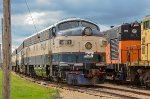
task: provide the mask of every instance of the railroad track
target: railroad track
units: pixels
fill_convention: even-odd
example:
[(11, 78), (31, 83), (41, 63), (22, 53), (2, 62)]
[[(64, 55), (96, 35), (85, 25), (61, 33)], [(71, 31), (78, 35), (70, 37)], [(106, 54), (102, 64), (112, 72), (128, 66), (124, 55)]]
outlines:
[[(88, 87), (76, 87), (77, 91), (87, 93), (86, 94), (97, 96), (102, 97), (112, 98), (113, 97), (127, 99), (139, 99), (137, 98), (132, 96), (124, 95), (119, 93), (107, 91), (105, 89), (101, 89), (94, 87), (86, 88)], [(80, 88), (80, 91), (79, 90)]]
[(104, 84), (102, 85), (95, 86), (97, 87), (94, 89), (93, 88), (90, 90), (95, 90), (95, 91), (103, 93), (112, 95), (120, 98), (129, 99), (140, 99), (142, 98), (146, 99), (144, 98), (149, 99), (150, 99), (150, 92), (148, 93), (139, 91), (132, 89), (128, 89), (116, 88), (111, 86), (111, 87)]
[[(135, 94), (149, 96), (150, 98), (150, 90), (148, 94), (148, 92), (144, 93), (146, 92), (136, 91), (135, 90), (137, 89), (130, 89), (132, 88), (128, 89), (124, 89), (122, 88), (110, 87), (101, 85), (97, 87), (113, 90), (117, 90), (121, 91), (128, 92)], [(140, 88), (139, 90), (141, 90)]]
[(139, 99), (143, 98), (150, 99), (150, 92), (148, 93), (143, 92), (134, 90), (132, 89), (128, 89), (118, 88), (111, 86), (111, 87), (104, 84), (100, 85), (90, 86), (72, 86), (62, 83), (56, 83), (48, 81), (47, 81), (44, 79), (37, 79), (22, 75), (19, 74), (19, 76), (27, 80), (29, 80), (35, 83), (37, 83), (45, 86), (48, 87), (50, 86), (53, 87), (60, 89), (75, 91), (82, 93), (85, 93), (91, 95), (100, 97), (113, 98), (131, 99)]

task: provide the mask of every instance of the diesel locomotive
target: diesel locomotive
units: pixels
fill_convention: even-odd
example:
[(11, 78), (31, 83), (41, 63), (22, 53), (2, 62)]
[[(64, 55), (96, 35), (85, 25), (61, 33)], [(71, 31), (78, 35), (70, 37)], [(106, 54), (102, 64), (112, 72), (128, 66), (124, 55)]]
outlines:
[(105, 31), (107, 41), (106, 52), (106, 58), (107, 70), (106, 68), (107, 74), (107, 79), (115, 80), (120, 81), (125, 81), (127, 79), (129, 70), (127, 63), (131, 63), (131, 62), (139, 60), (141, 58), (137, 55), (140, 54), (141, 34), (141, 24), (136, 21), (132, 23), (125, 23), (117, 27), (114, 27), (109, 30)]
[(25, 39), (22, 43), (12, 54), (12, 69), (17, 72), (23, 73), (27, 75), (33, 76), (37, 76), (46, 77), (54, 81), (64, 81), (68, 83), (68, 84), (79, 85), (92, 85), (98, 83), (104, 82), (105, 76), (105, 57), (106, 59), (105, 50), (107, 41), (106, 40), (103, 35), (100, 31), (99, 26), (94, 23), (87, 20), (82, 19), (78, 18), (71, 18), (59, 22)]
[[(141, 36), (140, 51), (139, 53), (133, 54), (134, 55), (128, 54), (132, 57), (135, 57), (135, 55), (139, 57), (140, 58), (136, 61), (128, 62), (128, 64), (127, 64), (130, 71), (129, 74), (129, 76), (130, 74), (129, 79), (132, 81), (141, 85), (147, 85), (145, 86), (150, 87), (150, 52), (149, 54), (150, 48), (150, 16), (145, 16), (147, 17), (144, 17), (141, 23)], [(136, 48), (140, 46), (138, 45), (133, 46), (136, 47)], [(132, 50), (135, 51), (135, 49)], [(130, 48), (132, 48), (131, 46)]]
[(149, 54), (150, 46), (150, 39), (149, 41), (150, 35), (150, 16), (145, 16), (147, 17), (144, 17), (141, 23), (136, 22), (132, 23), (126, 23), (118, 27), (113, 28), (105, 32), (107, 40), (106, 54), (106, 58), (107, 70), (106, 68), (107, 75), (107, 79), (112, 79), (116, 81), (127, 81), (127, 80), (133, 83), (134, 84), (141, 85), (145, 85), (148, 87), (150, 87), (150, 52)]

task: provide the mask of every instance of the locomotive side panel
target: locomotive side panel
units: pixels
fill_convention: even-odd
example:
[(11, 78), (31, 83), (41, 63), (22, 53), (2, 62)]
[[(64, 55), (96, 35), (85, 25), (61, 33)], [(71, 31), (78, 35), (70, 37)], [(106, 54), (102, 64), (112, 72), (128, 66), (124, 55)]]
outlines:
[[(110, 44), (107, 45), (106, 50), (107, 54), (106, 52), (106, 58), (107, 56), (106, 60), (107, 64), (119, 64), (117, 63), (122, 64), (126, 64), (129, 60), (130, 62), (133, 61), (137, 61), (139, 58), (140, 53), (140, 49), (139, 46), (135, 47), (137, 46), (135, 45), (140, 45), (141, 42), (140, 41), (136, 41), (132, 40), (134, 41), (119, 41), (119, 42), (118, 46), (119, 44), (118, 51), (118, 59), (115, 60), (111, 59), (111, 53), (114, 53), (110, 51)], [(131, 55), (134, 54), (134, 57)], [(132, 48), (129, 47), (132, 46)]]
[[(24, 56), (25, 64), (32, 65), (44, 65), (48, 64), (48, 62), (50, 50), (49, 48), (51, 48), (49, 46), (50, 40), (48, 40), (35, 44), (32, 45), (24, 48), (24, 53), (25, 51), (24, 55), (25, 54)], [(44, 60), (46, 61), (43, 61)]]
[(141, 25), (142, 31), (142, 35), (141, 38), (142, 36), (141, 44), (142, 46), (141, 49), (142, 47), (141, 52), (141, 59), (145, 61), (150, 61), (150, 52), (149, 54), (150, 46), (150, 39), (149, 41), (150, 35), (150, 17), (143, 19), (142, 26)]
[[(119, 63), (125, 64), (129, 61), (130, 62), (134, 61), (138, 61), (139, 60), (140, 50), (139, 46), (141, 42), (140, 41), (136, 41), (135, 40), (131, 41), (121, 41), (119, 45), (119, 49), (121, 49), (119, 53), (121, 53), (121, 55), (119, 56), (121, 60)], [(131, 49), (130, 47), (131, 45)], [(133, 56), (134, 54), (134, 58)]]

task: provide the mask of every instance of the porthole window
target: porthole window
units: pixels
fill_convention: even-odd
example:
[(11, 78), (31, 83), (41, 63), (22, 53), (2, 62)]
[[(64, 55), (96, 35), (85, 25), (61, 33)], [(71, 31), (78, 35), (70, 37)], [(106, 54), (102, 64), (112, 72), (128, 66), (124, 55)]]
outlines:
[(88, 50), (90, 50), (92, 48), (92, 44), (89, 42), (88, 42), (85, 44), (85, 48)]
[(145, 21), (143, 24), (143, 28), (146, 29), (150, 28), (150, 21)]

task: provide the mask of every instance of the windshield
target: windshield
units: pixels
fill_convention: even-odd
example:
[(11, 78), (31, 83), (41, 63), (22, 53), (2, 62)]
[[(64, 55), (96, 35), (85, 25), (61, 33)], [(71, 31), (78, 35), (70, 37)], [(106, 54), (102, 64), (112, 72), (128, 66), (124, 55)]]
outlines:
[(93, 29), (99, 30), (97, 26), (97, 25), (94, 24), (89, 22), (83, 21), (81, 23), (83, 27), (89, 27)]
[[(58, 55), (53, 55), (53, 61), (66, 62), (71, 62), (75, 63), (86, 62), (87, 61), (85, 58), (84, 60), (84, 55), (86, 54), (59, 54), (61, 55), (56, 54)], [(99, 54), (95, 54), (94, 53), (93, 58), (89, 59), (88, 58), (88, 62), (101, 62), (105, 61), (104, 58), (104, 56)]]
[(79, 26), (79, 22), (77, 21), (70, 21), (68, 22), (60, 23), (58, 26), (59, 30), (62, 30), (74, 28)]

